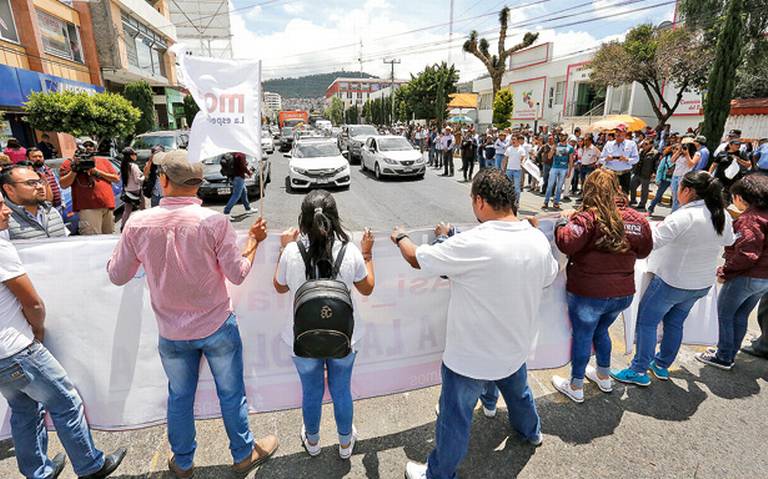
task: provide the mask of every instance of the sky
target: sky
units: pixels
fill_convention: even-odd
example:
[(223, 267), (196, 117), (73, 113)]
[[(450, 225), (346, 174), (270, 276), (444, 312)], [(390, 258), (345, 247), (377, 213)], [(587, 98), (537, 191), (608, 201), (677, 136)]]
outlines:
[[(429, 65), (444, 61), (456, 64), (461, 81), (469, 81), (486, 73), (484, 65), (472, 55), (462, 51), (462, 45), (471, 30), (475, 30), (490, 41), (492, 51), (496, 50), (499, 24), (498, 12), (505, 2), (492, 0), (454, 0), (453, 36), (449, 34), (450, 0), (229, 0), (234, 58), (261, 58), (264, 78), (293, 77), (339, 70), (360, 72), (359, 57), (363, 59), (362, 70), (389, 79), (390, 67), (384, 60), (398, 59), (402, 62), (395, 66), (395, 77), (407, 79)], [(641, 23), (659, 24), (674, 17), (674, 0), (520, 0), (506, 3), (511, 8), (506, 47), (519, 43), (526, 31), (540, 32), (537, 43), (553, 41), (555, 58), (597, 46), (602, 42), (622, 38), (626, 31)]]

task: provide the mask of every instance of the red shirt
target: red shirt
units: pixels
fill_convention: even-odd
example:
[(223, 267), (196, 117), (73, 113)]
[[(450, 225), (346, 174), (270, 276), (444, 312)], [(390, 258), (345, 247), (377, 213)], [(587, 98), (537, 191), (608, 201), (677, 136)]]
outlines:
[[(111, 209), (115, 209), (115, 199), (111, 183), (103, 179), (99, 179), (84, 173), (78, 173), (71, 187), (73, 206), (74, 211), (105, 208)], [(100, 171), (111, 174), (117, 174), (109, 160), (103, 157), (93, 157), (95, 161), (95, 167)], [(62, 164), (60, 168), (60, 176), (68, 174), (71, 170), (71, 160), (67, 159)]]
[(726, 280), (732, 279), (739, 276), (744, 276), (763, 279), (768, 278), (768, 212), (749, 207), (733, 224), (733, 229), (737, 239), (734, 244), (725, 248), (724, 254), (725, 262), (718, 272), (718, 276)]
[(52, 193), (52, 204), (54, 207), (58, 207), (62, 205), (61, 192), (60, 187), (57, 179), (53, 171), (48, 167), (43, 165), (34, 169), (39, 174), (41, 178), (45, 179), (48, 183), (51, 189)]
[(557, 228), (555, 235), (556, 244), (559, 250), (568, 256), (566, 288), (568, 292), (581, 296), (597, 298), (609, 298), (627, 296), (635, 293), (634, 270), (636, 260), (647, 257), (653, 249), (653, 240), (650, 226), (646, 218), (630, 208), (619, 207), (624, 223), (625, 235), (631, 248), (627, 251), (622, 253), (609, 252), (598, 248), (594, 245), (602, 235), (593, 213), (586, 211), (575, 213), (564, 226)]

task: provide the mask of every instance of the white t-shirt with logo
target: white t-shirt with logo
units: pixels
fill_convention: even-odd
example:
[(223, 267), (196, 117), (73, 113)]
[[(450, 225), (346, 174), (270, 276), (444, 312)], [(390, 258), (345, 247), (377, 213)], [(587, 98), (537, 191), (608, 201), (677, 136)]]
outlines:
[(527, 155), (525, 149), (521, 146), (509, 146), (506, 151), (505, 155), (508, 159), (506, 169), (509, 170), (521, 170), (521, 163)]
[(0, 238), (0, 284), (0, 322), (0, 359), (12, 356), (30, 345), (34, 340), (33, 332), (22, 311), (22, 307), (16, 296), (6, 287), (5, 282), (26, 274), (18, 254), (11, 242)]
[[(296, 242), (292, 242), (286, 247), (281, 256), (277, 271), (277, 280), (280, 284), (289, 286), (292, 305), (295, 298), (295, 293), (306, 281), (306, 271), (304, 262)], [(361, 281), (367, 277), (367, 271), (362, 254), (358, 247), (350, 242), (347, 246), (337, 279), (345, 283), (352, 292), (355, 288), (354, 283)], [(363, 337), (365, 328), (359, 316), (354, 294), (352, 295), (355, 321), (352, 342), (353, 346)], [(293, 327), (293, 318), (289, 317), (281, 334), (284, 342), (292, 348), (294, 340)], [(333, 244), (332, 253), (335, 260), (341, 247), (341, 242), (337, 240)], [(308, 242), (303, 238), (304, 245), (308, 247)]]
[(446, 340), (443, 363), (454, 372), (474, 379), (495, 380), (505, 378), (516, 372), (525, 362), (533, 345), (541, 300), (545, 288), (552, 284), (558, 272), (558, 264), (552, 254), (550, 244), (545, 235), (526, 221), (488, 221), (468, 231), (455, 235), (441, 244), (419, 246), (416, 255), (421, 269), (426, 273), (437, 276), (447, 276), (450, 282), (450, 298), (448, 307)]
[(580, 157), (580, 161), (582, 165), (587, 166), (596, 164), (599, 160), (600, 153), (598, 149), (593, 144), (588, 147), (584, 147), (579, 150), (581, 152)]

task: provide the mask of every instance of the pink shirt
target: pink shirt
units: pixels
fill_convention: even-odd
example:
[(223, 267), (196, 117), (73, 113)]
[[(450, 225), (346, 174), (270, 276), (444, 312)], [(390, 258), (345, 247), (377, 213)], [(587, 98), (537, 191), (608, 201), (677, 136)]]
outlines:
[(15, 149), (7, 147), (4, 149), (4, 153), (10, 158), (12, 163), (15, 164), (27, 160), (26, 155), (26, 148), (22, 147)]
[(236, 242), (236, 234), (227, 217), (213, 210), (202, 207), (199, 199), (192, 197), (170, 197), (161, 199), (159, 207), (133, 213), (125, 226), (120, 240), (107, 266), (110, 279), (115, 285), (124, 285), (136, 275), (140, 266), (145, 268), (151, 299), (161, 337), (172, 340), (191, 340), (205, 338), (217, 330), (233, 311), (230, 298), (225, 285), (225, 279), (235, 284), (241, 284), (251, 270), (251, 263), (243, 256)]

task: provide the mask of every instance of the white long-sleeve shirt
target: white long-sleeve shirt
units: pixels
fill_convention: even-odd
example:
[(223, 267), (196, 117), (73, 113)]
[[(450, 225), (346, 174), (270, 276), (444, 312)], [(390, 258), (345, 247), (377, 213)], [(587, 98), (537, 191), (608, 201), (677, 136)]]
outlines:
[[(618, 172), (622, 172), (631, 170), (632, 166), (639, 162), (639, 155), (637, 146), (635, 142), (631, 140), (626, 139), (620, 143), (614, 140), (607, 142), (601, 153), (600, 162), (604, 164), (607, 169)], [(610, 157), (620, 157), (622, 156), (628, 158), (628, 162), (607, 159)]]

